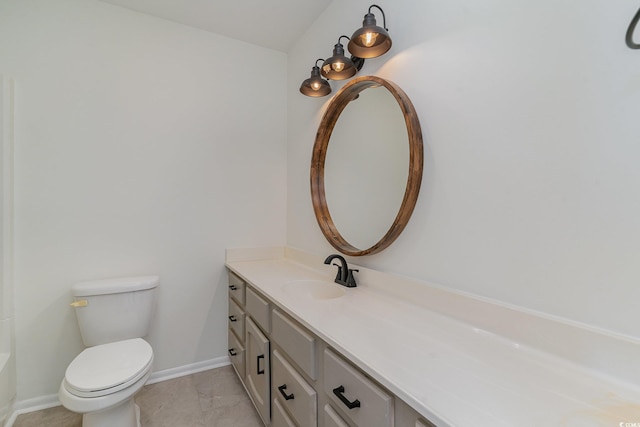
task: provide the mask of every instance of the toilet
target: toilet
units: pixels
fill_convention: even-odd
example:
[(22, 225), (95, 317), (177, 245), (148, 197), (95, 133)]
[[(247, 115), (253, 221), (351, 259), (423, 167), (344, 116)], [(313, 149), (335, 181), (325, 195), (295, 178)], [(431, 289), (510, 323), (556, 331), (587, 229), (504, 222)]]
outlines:
[(78, 283), (72, 287), (73, 302), (83, 342), (87, 347), (69, 365), (59, 389), (59, 399), (63, 406), (72, 411), (83, 414), (83, 427), (140, 427), (139, 409), (134, 400), (134, 396), (145, 384), (151, 373), (154, 356), (152, 347), (143, 339), (148, 333), (154, 311), (156, 290), (159, 280), (158, 276), (139, 276), (108, 279)]

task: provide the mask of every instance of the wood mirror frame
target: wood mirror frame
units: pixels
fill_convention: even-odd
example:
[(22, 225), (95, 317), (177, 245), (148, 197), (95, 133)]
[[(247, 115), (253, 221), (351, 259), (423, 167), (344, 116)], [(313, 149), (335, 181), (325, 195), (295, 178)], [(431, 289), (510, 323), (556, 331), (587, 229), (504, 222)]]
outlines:
[[(315, 216), (322, 232), (331, 245), (340, 252), (346, 255), (355, 256), (368, 255), (378, 253), (390, 245), (401, 233), (407, 224), (415, 207), (421, 185), (423, 168), (423, 142), (420, 124), (415, 109), (409, 98), (402, 89), (392, 82), (375, 76), (364, 76), (356, 78), (347, 84), (338, 92), (330, 103), (320, 123), (314, 144), (310, 171), (312, 200)], [(394, 97), (399, 105), (405, 120), (409, 143), (409, 167), (407, 184), (402, 202), (394, 221), (384, 236), (372, 246), (366, 249), (357, 248), (348, 242), (340, 233), (333, 221), (326, 201), (324, 181), (326, 155), (330, 139), (335, 125), (345, 107), (365, 89), (384, 86)]]

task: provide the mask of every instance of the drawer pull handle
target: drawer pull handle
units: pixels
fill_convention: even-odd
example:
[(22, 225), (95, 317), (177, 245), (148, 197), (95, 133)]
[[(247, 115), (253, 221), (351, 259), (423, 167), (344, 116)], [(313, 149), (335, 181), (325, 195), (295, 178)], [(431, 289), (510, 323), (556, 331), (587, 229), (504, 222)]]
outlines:
[(229, 288), (231, 291), (234, 291), (238, 289), (235, 285), (230, 285)]
[(352, 402), (349, 401), (343, 394), (345, 390), (344, 385), (343, 387), (342, 385), (332, 390), (334, 391), (333, 392), (348, 409), (352, 409), (360, 407), (360, 402), (357, 398)]
[(265, 355), (259, 355), (258, 354), (256, 363), (257, 367), (257, 375), (261, 375), (265, 373), (264, 369), (260, 369), (260, 361), (261, 359), (264, 360)]
[(232, 315), (228, 317), (231, 322), (236, 322), (237, 320), (237, 318), (233, 315)]
[(236, 353), (234, 348), (232, 348), (228, 350), (230, 355), (232, 356), (236, 356), (238, 354)]
[(293, 393), (288, 395), (287, 394), (285, 391), (287, 387), (286, 384), (284, 384), (280, 386), (279, 385), (278, 389), (284, 398), (286, 400), (290, 400), (294, 399), (294, 395)]

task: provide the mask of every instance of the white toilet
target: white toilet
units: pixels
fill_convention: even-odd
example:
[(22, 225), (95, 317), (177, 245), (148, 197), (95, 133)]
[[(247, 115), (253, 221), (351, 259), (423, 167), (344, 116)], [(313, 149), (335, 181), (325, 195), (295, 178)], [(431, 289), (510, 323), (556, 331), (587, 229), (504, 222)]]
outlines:
[(159, 278), (155, 276), (140, 276), (109, 279), (78, 283), (72, 287), (75, 309), (83, 341), (87, 348), (74, 359), (68, 367), (58, 393), (60, 401), (68, 410), (83, 414), (83, 427), (139, 427), (139, 409), (134, 401), (134, 396), (145, 384), (151, 373), (153, 358), (153, 349), (142, 337), (147, 336), (155, 306), (155, 296)]

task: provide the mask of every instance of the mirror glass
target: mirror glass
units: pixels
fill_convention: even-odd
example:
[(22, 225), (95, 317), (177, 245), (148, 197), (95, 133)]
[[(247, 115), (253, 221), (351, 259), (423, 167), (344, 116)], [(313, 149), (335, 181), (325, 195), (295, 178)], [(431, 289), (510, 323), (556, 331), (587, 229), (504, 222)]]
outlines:
[(409, 149), (408, 136), (403, 114), (394, 96), (383, 85), (363, 90), (356, 99), (351, 100), (341, 113), (335, 125), (328, 144), (325, 162), (325, 198), (335, 226), (349, 243), (358, 248), (368, 248), (374, 245), (387, 231), (397, 215), (402, 203), (409, 172)]
[(311, 191), (314, 213), (321, 230), (331, 245), (343, 254), (357, 256), (377, 253), (390, 245), (402, 232), (409, 220), (416, 203), (422, 179), (423, 159), (423, 148), (420, 124), (410, 99), (398, 86), (387, 80), (374, 76), (364, 76), (352, 80), (341, 89), (331, 101), (319, 125), (313, 150), (311, 165)]

